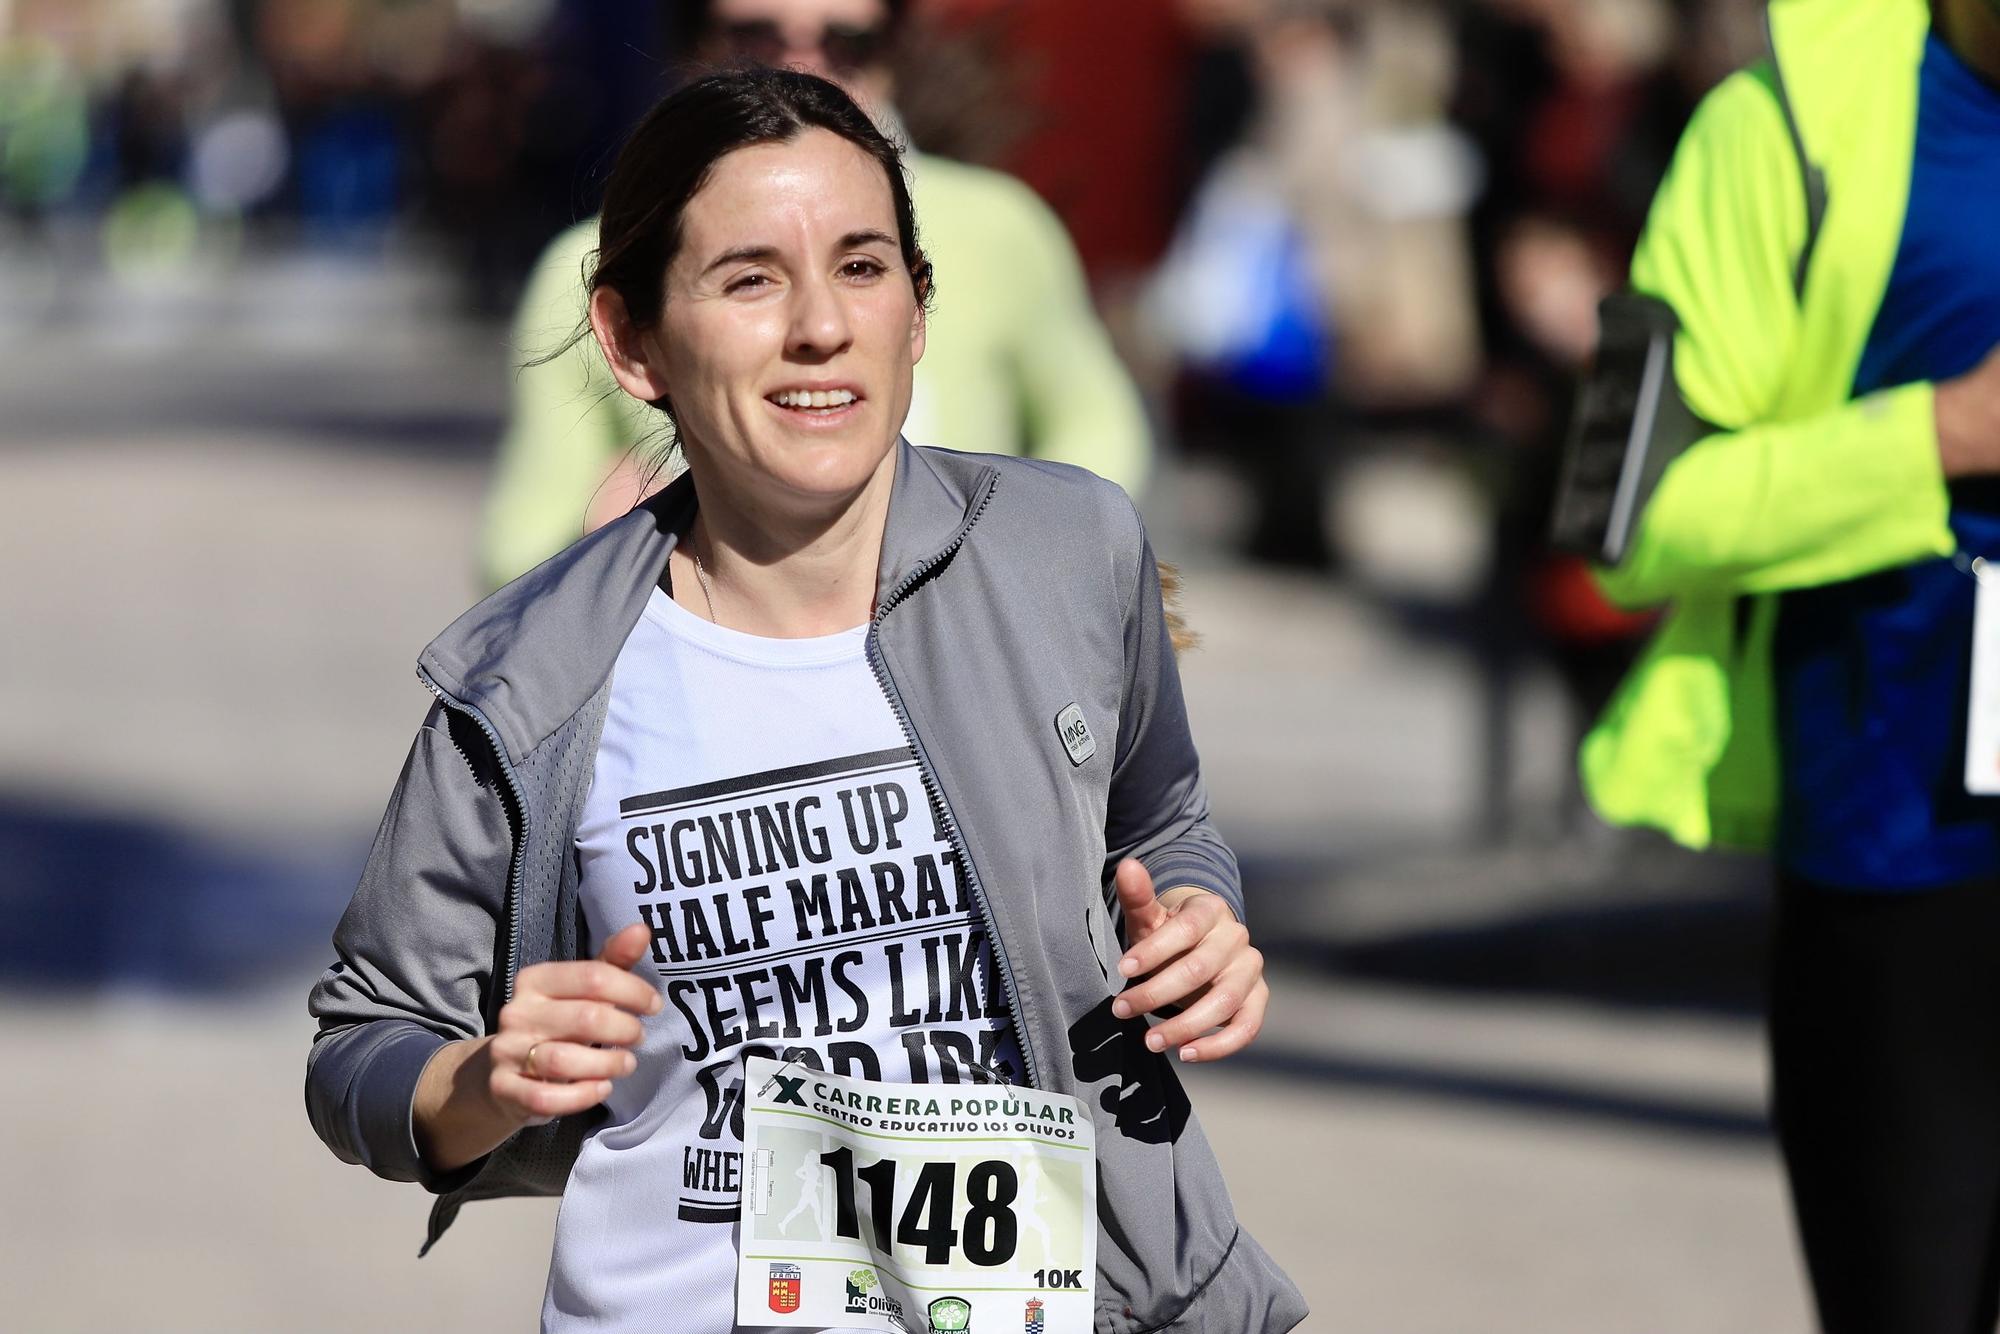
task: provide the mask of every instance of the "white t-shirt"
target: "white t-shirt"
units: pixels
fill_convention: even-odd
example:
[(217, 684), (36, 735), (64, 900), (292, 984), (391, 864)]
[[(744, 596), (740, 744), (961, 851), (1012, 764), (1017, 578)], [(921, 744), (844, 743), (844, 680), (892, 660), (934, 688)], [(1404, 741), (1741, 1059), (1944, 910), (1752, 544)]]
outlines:
[(744, 1056), (758, 1053), (888, 1082), (971, 1082), (974, 1062), (1019, 1081), (1022, 1066), (978, 910), (932, 809), (907, 739), (865, 657), (865, 626), (821, 638), (760, 639), (711, 624), (656, 591), (620, 653), (577, 842), (590, 952), (635, 920), (653, 929), (653, 953), (634, 970), (660, 986), (668, 1004), (647, 1023), (635, 1073), (615, 1082), (607, 1123), (584, 1143), (561, 1202), (542, 1323), (543, 1330), (713, 1334), (733, 1329), (741, 1146), (740, 1084)]

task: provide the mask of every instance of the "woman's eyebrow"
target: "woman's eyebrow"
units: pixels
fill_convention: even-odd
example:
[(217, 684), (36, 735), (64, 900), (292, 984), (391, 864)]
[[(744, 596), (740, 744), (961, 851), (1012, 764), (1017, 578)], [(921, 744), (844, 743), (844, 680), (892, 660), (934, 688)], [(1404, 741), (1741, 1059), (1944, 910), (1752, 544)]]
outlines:
[[(767, 244), (736, 246), (719, 254), (701, 271), (704, 275), (726, 265), (743, 262), (763, 262), (776, 259), (779, 255), (779, 247)], [(894, 247), (898, 244), (894, 237), (878, 229), (861, 229), (846, 233), (840, 239), (835, 249), (845, 250), (876, 244)]]
[(779, 254), (777, 246), (766, 245), (748, 245), (731, 248), (714, 258), (702, 271), (704, 275), (719, 267), (738, 262), (757, 262), (771, 260)]

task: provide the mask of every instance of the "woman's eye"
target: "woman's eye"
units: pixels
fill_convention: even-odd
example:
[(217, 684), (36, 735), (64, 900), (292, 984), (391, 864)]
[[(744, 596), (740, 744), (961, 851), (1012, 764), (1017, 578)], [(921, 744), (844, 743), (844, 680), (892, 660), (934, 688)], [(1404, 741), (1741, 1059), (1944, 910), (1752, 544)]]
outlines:
[(769, 285), (768, 276), (760, 273), (753, 273), (744, 275), (733, 280), (728, 284), (725, 290), (729, 292), (734, 292), (742, 290), (754, 290)]
[(851, 278), (874, 278), (886, 272), (885, 266), (873, 259), (853, 259), (843, 265), (841, 271), (844, 276)]

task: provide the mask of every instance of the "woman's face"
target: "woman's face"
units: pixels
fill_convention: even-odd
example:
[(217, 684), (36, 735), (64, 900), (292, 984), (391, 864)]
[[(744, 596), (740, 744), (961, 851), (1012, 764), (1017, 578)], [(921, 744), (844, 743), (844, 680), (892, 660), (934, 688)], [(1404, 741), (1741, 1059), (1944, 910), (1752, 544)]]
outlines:
[(910, 405), (913, 367), (924, 349), (924, 320), (899, 246), (893, 200), (883, 167), (858, 147), (825, 130), (808, 129), (790, 142), (750, 146), (723, 157), (684, 211), (681, 247), (665, 273), (666, 295), (659, 326), (642, 340), (673, 404), (683, 448), (702, 483), (714, 482), (742, 501), (799, 513), (837, 509), (890, 467), (893, 447)]

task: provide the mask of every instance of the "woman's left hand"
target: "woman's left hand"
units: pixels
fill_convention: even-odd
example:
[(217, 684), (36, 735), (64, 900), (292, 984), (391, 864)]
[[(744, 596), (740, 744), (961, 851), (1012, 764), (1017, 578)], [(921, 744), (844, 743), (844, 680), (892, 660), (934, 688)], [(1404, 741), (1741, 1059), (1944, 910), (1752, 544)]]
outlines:
[(1249, 934), (1223, 897), (1192, 886), (1173, 887), (1156, 896), (1151, 875), (1137, 859), (1125, 859), (1116, 869), (1114, 883), (1126, 920), (1128, 948), (1118, 964), (1122, 977), (1146, 979), (1129, 987), (1113, 1002), (1113, 1013), (1120, 1019), (1182, 1003), (1182, 1012), (1150, 1029), (1146, 1041), (1153, 1052), (1177, 1046), (1183, 1062), (1211, 1061), (1242, 1051), (1260, 1030), (1269, 1000), (1262, 953), (1249, 943)]

